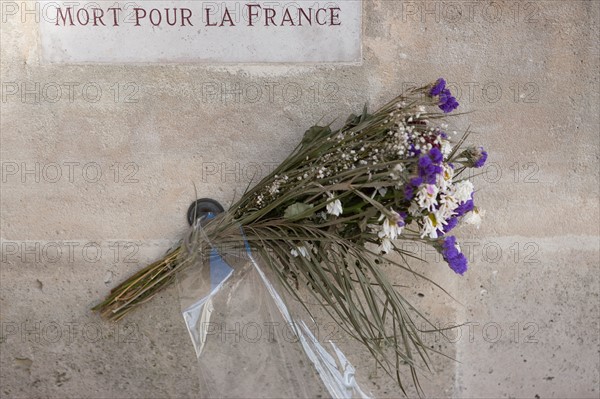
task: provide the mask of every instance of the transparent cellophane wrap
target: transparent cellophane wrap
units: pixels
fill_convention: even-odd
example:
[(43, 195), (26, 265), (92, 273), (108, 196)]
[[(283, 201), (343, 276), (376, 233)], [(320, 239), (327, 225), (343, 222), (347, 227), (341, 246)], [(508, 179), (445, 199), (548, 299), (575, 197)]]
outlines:
[[(200, 373), (201, 397), (210, 398), (305, 398), (324, 397), (349, 398), (368, 398), (356, 381), (354, 368), (334, 343), (319, 339), (318, 327), (303, 306), (289, 295), (270, 271), (266, 261), (254, 256), (247, 244), (232, 246), (220, 245), (210, 242), (206, 236), (203, 254), (194, 263), (178, 274), (178, 280), (182, 312), (199, 364)], [(239, 243), (245, 243), (240, 229)]]

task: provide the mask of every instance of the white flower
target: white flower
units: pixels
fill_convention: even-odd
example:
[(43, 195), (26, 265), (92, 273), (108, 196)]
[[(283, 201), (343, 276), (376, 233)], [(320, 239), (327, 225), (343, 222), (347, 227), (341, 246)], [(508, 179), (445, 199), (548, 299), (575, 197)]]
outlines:
[(291, 254), (293, 257), (297, 257), (300, 255), (303, 257), (309, 258), (309, 253), (307, 248), (303, 245), (301, 246), (299, 246), (294, 249), (291, 250)]
[(447, 190), (447, 188), (451, 186), (454, 173), (454, 169), (445, 163), (442, 166), (442, 173), (436, 176), (436, 183), (440, 190), (441, 191)]
[(441, 152), (444, 158), (446, 158), (449, 156), (453, 149), (451, 143), (447, 140), (441, 140)]
[[(390, 176), (392, 180), (399, 180), (402, 175), (402, 173), (404, 170), (404, 166), (401, 164), (396, 164), (390, 173)], [(403, 152), (399, 155), (404, 155), (404, 152)]]
[(422, 209), (426, 209), (432, 212), (437, 203), (437, 196), (439, 192), (439, 188), (436, 186), (431, 184), (427, 184), (421, 186), (417, 193), (416, 199), (418, 204)]
[(463, 221), (468, 224), (474, 225), (475, 226), (479, 229), (482, 219), (483, 216), (485, 216), (485, 211), (483, 210), (479, 210), (478, 208), (474, 208), (474, 210), (470, 212), (463, 216)]
[(385, 237), (381, 240), (381, 244), (378, 248), (379, 253), (385, 253), (385, 254), (389, 253), (392, 249), (392, 243), (390, 239), (386, 237)]
[(381, 214), (378, 221), (382, 223), (378, 225), (370, 224), (369, 226), (377, 235), (380, 240), (380, 245), (378, 249), (380, 253), (389, 253), (392, 248), (392, 240), (397, 239), (402, 233), (404, 222), (401, 216), (391, 208), (390, 211), (390, 215)]
[[(342, 203), (338, 198), (327, 203), (326, 208), (327, 212), (332, 215), (337, 216), (338, 216), (343, 213)], [(330, 198), (333, 199), (333, 195), (330, 195)]]
[(455, 214), (455, 210), (459, 204), (455, 198), (451, 194), (445, 193), (440, 196), (440, 205), (436, 213), (438, 215), (444, 220), (448, 219)]
[(468, 180), (464, 180), (454, 184), (454, 191), (453, 195), (459, 204), (460, 203), (465, 202), (471, 199), (471, 196), (473, 192), (474, 187), (472, 183)]
[(421, 232), (421, 238), (427, 236), (432, 239), (438, 238), (437, 230), (443, 231), (444, 226), (443, 224), (444, 220), (438, 215), (431, 213), (423, 217), (422, 222), (423, 224)]
[(274, 181), (269, 190), (269, 192), (271, 195), (275, 195), (275, 194), (279, 193), (279, 181)]
[(391, 209), (392, 219), (383, 214), (380, 216), (379, 221), (383, 223), (381, 223), (380, 231), (378, 233), (379, 238), (388, 238), (392, 240), (396, 239), (402, 232), (403, 227), (397, 223), (402, 222), (402, 217), (396, 212)]

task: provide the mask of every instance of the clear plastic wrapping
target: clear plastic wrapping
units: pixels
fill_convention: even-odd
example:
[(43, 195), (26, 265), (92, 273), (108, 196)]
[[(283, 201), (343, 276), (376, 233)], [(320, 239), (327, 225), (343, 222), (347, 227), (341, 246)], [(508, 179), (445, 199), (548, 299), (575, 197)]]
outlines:
[[(199, 362), (202, 397), (211, 398), (311, 398), (321, 396), (329, 396), (337, 398), (369, 398), (358, 385), (354, 377), (355, 370), (341, 351), (331, 342), (319, 342), (318, 334), (313, 334), (314, 321), (297, 307), (292, 312), (284, 297), (284, 289), (278, 288), (277, 279), (269, 276), (268, 270), (260, 260), (255, 260), (248, 246), (229, 249), (209, 243), (205, 248), (208, 253), (178, 275), (182, 313)], [(240, 230), (240, 243), (244, 239)]]

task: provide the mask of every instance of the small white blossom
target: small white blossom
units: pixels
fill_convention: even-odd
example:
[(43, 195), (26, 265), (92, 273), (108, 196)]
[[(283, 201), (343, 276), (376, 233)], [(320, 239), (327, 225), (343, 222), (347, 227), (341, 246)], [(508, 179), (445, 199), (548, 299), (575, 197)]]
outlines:
[(392, 251), (392, 243), (390, 239), (386, 237), (384, 237), (381, 241), (381, 243), (378, 248), (379, 253), (383, 253), (386, 254)]
[[(327, 203), (326, 208), (327, 212), (332, 215), (337, 216), (338, 216), (343, 213), (342, 202), (338, 199), (334, 199), (336, 200), (331, 200)], [(333, 195), (329, 194), (330, 199), (333, 199)]]
[(297, 257), (301, 255), (303, 257), (309, 258), (309, 252), (307, 248), (303, 245), (301, 246), (299, 246), (294, 249), (291, 250), (291, 254), (293, 257)]
[(279, 183), (278, 181), (274, 181), (269, 190), (269, 192), (271, 195), (275, 195), (275, 194), (279, 193)]
[(392, 240), (397, 239), (402, 233), (404, 222), (403, 218), (391, 208), (389, 214), (381, 214), (378, 220), (381, 224), (369, 224), (368, 227), (377, 235), (380, 240), (380, 244), (378, 248), (379, 253), (389, 253), (392, 248)]
[(474, 210), (470, 212), (469, 212), (463, 217), (463, 221), (468, 224), (474, 225), (475, 226), (479, 229), (482, 219), (482, 218), (485, 214), (485, 210), (479, 210), (478, 208), (474, 208)]
[(464, 180), (454, 184), (454, 196), (459, 203), (469, 201), (473, 192), (474, 187), (472, 183), (468, 180)]
[(444, 191), (448, 189), (451, 185), (454, 174), (454, 169), (445, 163), (441, 165), (443, 170), (442, 173), (437, 175), (436, 179), (436, 183), (440, 190), (440, 191)]
[(417, 192), (416, 198), (418, 204), (422, 209), (426, 209), (432, 212), (437, 204), (437, 196), (439, 192), (439, 188), (437, 186), (430, 184), (426, 184), (421, 186), (421, 187)]
[(438, 234), (437, 231), (438, 229), (442, 231), (444, 227), (443, 223), (443, 219), (434, 213), (430, 213), (422, 219), (423, 225), (421, 231), (421, 238), (427, 236), (432, 239), (438, 238)]
[(380, 231), (378, 233), (378, 237), (382, 238), (386, 237), (392, 240), (396, 239), (402, 232), (403, 227), (398, 224), (403, 221), (401, 216), (395, 211), (391, 210), (392, 217), (391, 218), (383, 214), (380, 216), (379, 221), (383, 223), (381, 223)]
[(453, 149), (451, 143), (447, 140), (441, 140), (441, 153), (443, 154), (444, 158), (447, 158), (449, 156)]
[(455, 210), (459, 204), (455, 198), (451, 194), (445, 193), (440, 196), (440, 202), (439, 200), (440, 205), (437, 211), (437, 215), (438, 215), (444, 220), (446, 220), (455, 214)]

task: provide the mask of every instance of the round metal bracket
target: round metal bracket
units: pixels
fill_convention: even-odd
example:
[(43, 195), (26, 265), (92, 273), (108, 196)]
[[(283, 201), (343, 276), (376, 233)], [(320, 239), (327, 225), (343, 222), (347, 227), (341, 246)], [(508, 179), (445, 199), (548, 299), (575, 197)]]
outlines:
[(188, 209), (187, 214), (187, 219), (190, 226), (194, 225), (197, 220), (206, 216), (210, 213), (214, 215), (224, 212), (224, 208), (218, 201), (208, 198), (202, 198), (193, 202)]

